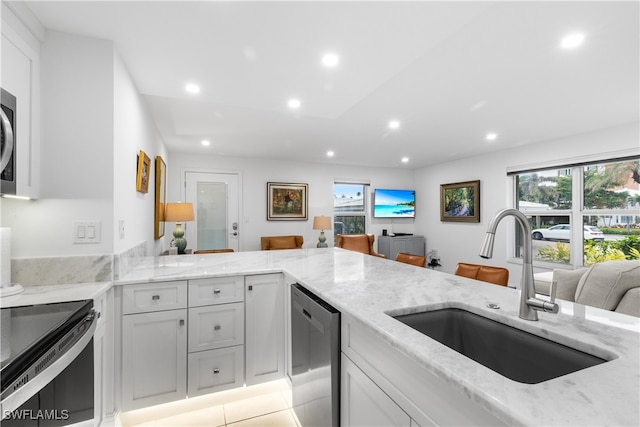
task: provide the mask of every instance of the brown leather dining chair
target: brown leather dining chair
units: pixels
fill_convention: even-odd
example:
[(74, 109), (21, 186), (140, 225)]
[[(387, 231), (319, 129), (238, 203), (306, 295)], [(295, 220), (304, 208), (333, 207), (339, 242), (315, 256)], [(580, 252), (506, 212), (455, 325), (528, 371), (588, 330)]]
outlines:
[(507, 286), (509, 277), (509, 270), (505, 268), (475, 264), (463, 263), (458, 263), (454, 274), (460, 276), (478, 280), (502, 286)]
[(301, 249), (303, 244), (303, 236), (299, 235), (287, 235), (283, 236), (265, 236), (261, 237), (261, 250), (271, 250), (294, 249)]
[(337, 247), (366, 254), (379, 257), (386, 258), (386, 256), (382, 254), (376, 253), (373, 247), (375, 236), (371, 234), (364, 234), (346, 235), (338, 234), (336, 237), (336, 247)]
[(417, 255), (406, 253), (398, 253), (395, 260), (396, 261), (421, 267), (426, 267), (426, 256)]

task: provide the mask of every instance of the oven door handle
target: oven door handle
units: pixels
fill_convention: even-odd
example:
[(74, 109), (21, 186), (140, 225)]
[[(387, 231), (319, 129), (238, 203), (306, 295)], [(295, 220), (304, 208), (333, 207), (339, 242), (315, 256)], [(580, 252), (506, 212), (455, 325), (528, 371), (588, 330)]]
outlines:
[(12, 126), (10, 120), (2, 109), (0, 109), (0, 119), (2, 122), (3, 133), (2, 137), (5, 142), (6, 143), (2, 146), (2, 150), (0, 154), (0, 172), (4, 171), (10, 160), (13, 152), (14, 146), (14, 138)]
[(82, 320), (85, 322), (90, 322), (90, 324), (81, 337), (69, 349), (50, 365), (23, 386), (2, 400), (0, 407), (2, 418), (11, 415), (11, 412), (16, 410), (25, 402), (37, 393), (54, 379), (68, 366), (73, 362), (89, 343), (93, 337), (96, 328), (97, 320), (97, 316), (93, 308), (90, 313)]

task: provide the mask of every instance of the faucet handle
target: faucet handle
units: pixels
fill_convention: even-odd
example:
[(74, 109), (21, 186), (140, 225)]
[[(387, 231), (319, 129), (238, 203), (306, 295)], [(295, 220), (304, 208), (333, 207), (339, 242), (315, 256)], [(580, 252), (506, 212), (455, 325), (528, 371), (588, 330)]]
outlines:
[(550, 288), (550, 303), (554, 304), (555, 302), (558, 285), (558, 284), (557, 280), (552, 280)]

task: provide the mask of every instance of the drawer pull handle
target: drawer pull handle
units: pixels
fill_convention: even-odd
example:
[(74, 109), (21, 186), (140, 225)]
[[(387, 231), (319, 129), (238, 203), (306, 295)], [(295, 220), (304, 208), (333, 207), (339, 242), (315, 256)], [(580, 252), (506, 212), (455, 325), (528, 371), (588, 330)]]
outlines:
[(214, 374), (216, 374), (220, 373), (220, 369), (218, 368), (214, 368), (213, 371)]
[(215, 294), (220, 294), (221, 292), (221, 290), (219, 289), (214, 289), (213, 292)]
[(160, 295), (153, 295), (152, 298), (153, 301), (158, 300), (160, 299)]
[(221, 329), (221, 326), (219, 325), (215, 325), (214, 327), (214, 331), (215, 330), (217, 331)]
[(180, 319), (179, 321), (179, 325), (182, 326), (184, 326), (185, 322), (184, 319)]

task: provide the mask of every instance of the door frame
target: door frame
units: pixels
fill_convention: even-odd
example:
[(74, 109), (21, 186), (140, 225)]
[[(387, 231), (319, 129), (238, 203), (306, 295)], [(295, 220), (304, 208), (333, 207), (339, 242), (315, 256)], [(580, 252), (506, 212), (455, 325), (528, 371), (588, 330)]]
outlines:
[[(243, 194), (243, 176), (241, 170), (231, 169), (218, 169), (196, 168), (189, 167), (187, 168), (181, 168), (180, 174), (181, 180), (180, 190), (181, 196), (181, 200), (186, 201), (187, 182), (186, 177), (187, 173), (199, 173), (222, 174), (233, 174), (237, 176), (238, 180), (238, 220), (240, 224), (244, 224), (243, 207), (244, 203)], [(238, 241), (238, 250), (242, 252), (244, 239), (243, 232), (243, 225), (240, 226), (241, 232)]]

